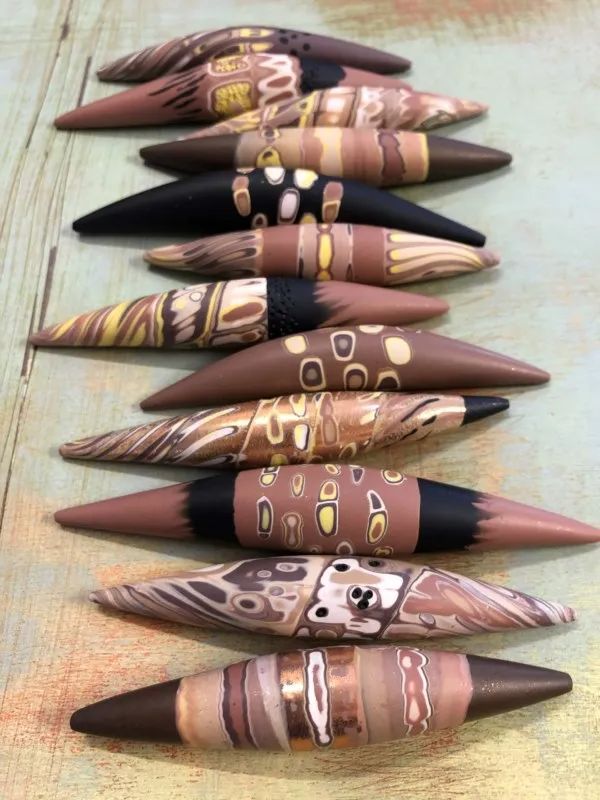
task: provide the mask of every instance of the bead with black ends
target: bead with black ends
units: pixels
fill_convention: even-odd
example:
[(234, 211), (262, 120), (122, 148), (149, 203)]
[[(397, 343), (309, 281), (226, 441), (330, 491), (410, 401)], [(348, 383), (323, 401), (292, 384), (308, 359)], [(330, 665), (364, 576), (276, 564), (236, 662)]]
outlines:
[(339, 210), (335, 219), (330, 218), (326, 221), (367, 224), (408, 230), (425, 235), (448, 239), (483, 247), (486, 238), (477, 232), (392, 194), (351, 180), (335, 180), (319, 176), (308, 189), (295, 187), (293, 170), (284, 174), (281, 183), (274, 185), (267, 180), (263, 170), (255, 169), (248, 173), (252, 212), (242, 217), (235, 206), (232, 185), (239, 172), (230, 170), (211, 172), (159, 186), (108, 205), (75, 220), (72, 228), (82, 234), (105, 234), (162, 233), (187, 235), (213, 234), (257, 227), (256, 214), (263, 216), (262, 225), (278, 224), (277, 210), (284, 189), (294, 188), (299, 194), (299, 207), (294, 222), (300, 220), (304, 214), (313, 214), (318, 223), (323, 221), (323, 196), (326, 185), (334, 182), (342, 185), (343, 194)]
[(234, 510), (234, 500), (236, 473), (225, 473), (221, 475), (197, 480), (189, 484), (186, 508), (189, 523), (195, 535), (201, 538), (216, 539), (233, 543), (239, 543), (235, 533)]
[(415, 552), (427, 552), (465, 549), (476, 542), (479, 525), (487, 516), (475, 506), (481, 494), (468, 489), (419, 478), (418, 482), (420, 497), (420, 513), (419, 532)]
[(267, 300), (268, 334), (269, 338), (276, 338), (300, 332), (312, 330), (323, 326), (327, 320), (328, 310), (324, 305), (319, 303), (316, 297), (317, 282), (302, 279), (274, 278), (267, 278)]
[(313, 91), (324, 89), (336, 86), (346, 77), (346, 73), (342, 66), (329, 62), (325, 62), (305, 57), (300, 57), (300, 65), (302, 74), (300, 87), (303, 94), (307, 94)]

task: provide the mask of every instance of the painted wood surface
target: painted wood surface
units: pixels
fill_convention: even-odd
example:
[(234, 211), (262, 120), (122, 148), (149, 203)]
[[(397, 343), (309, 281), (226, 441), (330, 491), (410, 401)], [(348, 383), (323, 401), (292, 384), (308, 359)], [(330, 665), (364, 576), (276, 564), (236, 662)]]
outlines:
[(490, 102), (489, 117), (447, 132), (514, 152), (514, 166), (504, 173), (414, 189), (406, 195), (489, 234), (489, 244), (503, 255), (501, 271), (429, 284), (424, 290), (450, 300), (452, 312), (435, 330), (521, 357), (553, 371), (550, 386), (511, 393), (510, 417), (367, 461), (508, 496), (597, 523), (599, 425), (597, 132), (600, 124), (597, 96), (599, 5), (592, 0), (370, 0), (329, 0), (193, 3), (182, 0), (26, 0), (19, 4), (1, 0), (0, 79), (2, 230), (0, 281), (3, 334), (0, 344), (2, 512), (0, 548), (0, 796), (6, 800), (153, 798), (365, 798), (591, 798), (597, 796), (599, 652), (597, 552), (592, 548), (434, 558), (436, 564), (572, 604), (580, 620), (571, 628), (450, 640), (447, 647), (556, 667), (574, 674), (574, 693), (540, 706), (415, 740), (366, 749), (294, 756), (253, 753), (201, 753), (82, 737), (69, 731), (68, 718), (73, 709), (106, 695), (288, 646), (289, 642), (259, 637), (204, 632), (101, 612), (85, 600), (92, 588), (234, 557), (233, 550), (63, 531), (50, 518), (58, 507), (151, 487), (192, 476), (191, 470), (64, 463), (56, 449), (66, 439), (143, 420), (137, 401), (211, 357), (194, 354), (35, 351), (25, 345), (29, 330), (76, 312), (182, 283), (181, 276), (147, 269), (139, 253), (157, 239), (81, 240), (69, 229), (73, 218), (120, 197), (163, 182), (164, 176), (143, 166), (136, 153), (141, 145), (172, 138), (177, 129), (66, 133), (54, 130), (52, 120), (59, 112), (115, 91), (95, 79), (94, 70), (109, 58), (178, 33), (236, 23), (273, 24), (356, 38), (414, 59), (413, 86)]

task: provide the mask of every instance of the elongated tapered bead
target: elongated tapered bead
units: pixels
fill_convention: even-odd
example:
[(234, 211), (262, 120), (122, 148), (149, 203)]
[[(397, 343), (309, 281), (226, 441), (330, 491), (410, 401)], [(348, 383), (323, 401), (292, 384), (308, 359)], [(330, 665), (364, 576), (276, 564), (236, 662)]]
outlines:
[(573, 682), (568, 674), (554, 670), (490, 658), (388, 645), (371, 647), (343, 645), (268, 655), (105, 699), (76, 711), (70, 719), (74, 731), (119, 738), (181, 743), (200, 748), (300, 751), (361, 746), (404, 738), (509, 711), (570, 692)]

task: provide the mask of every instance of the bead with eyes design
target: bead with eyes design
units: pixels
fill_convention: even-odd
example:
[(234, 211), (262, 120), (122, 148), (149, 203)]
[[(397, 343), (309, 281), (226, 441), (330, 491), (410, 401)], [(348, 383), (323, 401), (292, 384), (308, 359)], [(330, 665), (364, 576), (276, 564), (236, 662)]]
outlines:
[(378, 592), (368, 588), (357, 586), (349, 590), (348, 595), (348, 601), (350, 605), (355, 605), (357, 609), (362, 611), (376, 606), (379, 602)]
[(346, 557), (332, 560), (322, 572), (304, 616), (305, 627), (300, 635), (310, 635), (329, 638), (377, 638), (382, 635), (390, 621), (394, 617), (407, 585), (407, 575), (389, 570), (385, 562), (378, 559), (356, 558)]

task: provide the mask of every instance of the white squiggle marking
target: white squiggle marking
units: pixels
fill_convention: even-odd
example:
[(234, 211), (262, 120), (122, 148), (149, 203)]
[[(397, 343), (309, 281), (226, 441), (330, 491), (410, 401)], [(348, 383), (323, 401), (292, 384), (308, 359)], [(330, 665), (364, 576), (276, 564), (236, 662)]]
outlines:
[(319, 746), (328, 746), (333, 740), (330, 732), (329, 715), (330, 701), (326, 678), (326, 666), (323, 651), (314, 650), (307, 653), (306, 682), (306, 688), (305, 692), (307, 712), (314, 731), (316, 742)]

